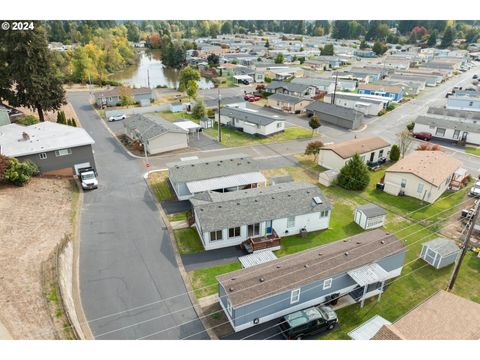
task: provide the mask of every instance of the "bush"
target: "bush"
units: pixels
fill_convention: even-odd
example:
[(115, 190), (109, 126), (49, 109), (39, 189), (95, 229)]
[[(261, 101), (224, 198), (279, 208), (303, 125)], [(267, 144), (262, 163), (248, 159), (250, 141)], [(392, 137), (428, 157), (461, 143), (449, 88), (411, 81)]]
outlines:
[(360, 191), (364, 190), (367, 186), (370, 180), (370, 176), (369, 171), (367, 165), (363, 161), (358, 154), (355, 154), (344, 166), (340, 171), (337, 180), (339, 185), (347, 190)]
[(192, 112), (192, 116), (193, 118), (198, 120), (206, 116), (206, 111), (205, 106), (203, 102), (197, 102), (193, 107)]
[(19, 124), (27, 126), (35, 124), (36, 124), (40, 121), (37, 118), (31, 115), (27, 115), (27, 116), (20, 117), (17, 121)]
[(13, 184), (17, 186), (21, 186), (25, 185), (29, 181), (32, 176), (38, 175), (39, 171), (37, 165), (29, 161), (19, 162), (17, 159), (13, 158), (9, 160), (9, 165), (5, 171), (3, 177), (5, 182)]
[(415, 123), (413, 121), (406, 125), (407, 130), (412, 131), (413, 131), (414, 127), (415, 127)]
[(391, 104), (389, 104), (386, 109), (387, 111), (391, 111), (395, 109), (395, 105)]
[(68, 121), (64, 112), (65, 111), (59, 111), (57, 114), (57, 119), (56, 121), (58, 124), (62, 124), (67, 125), (68, 123)]
[(211, 108), (207, 110), (207, 117), (210, 118), (215, 118), (215, 113), (216, 113), (215, 109)]
[(400, 149), (398, 145), (394, 144), (391, 148), (390, 153), (390, 160), (393, 161), (398, 161), (400, 158)]
[(377, 116), (381, 116), (385, 114), (387, 112), (386, 109), (383, 109), (379, 111), (377, 115)]

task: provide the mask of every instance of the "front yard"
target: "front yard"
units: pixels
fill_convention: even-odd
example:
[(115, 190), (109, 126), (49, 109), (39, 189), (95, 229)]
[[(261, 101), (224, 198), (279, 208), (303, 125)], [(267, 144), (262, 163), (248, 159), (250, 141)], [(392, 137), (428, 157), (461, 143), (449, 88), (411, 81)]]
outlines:
[(195, 229), (193, 228), (184, 228), (182, 229), (174, 230), (174, 234), (178, 249), (180, 254), (189, 254), (204, 251), (203, 245)]
[(168, 178), (168, 171), (160, 171), (158, 172), (153, 172), (149, 174), (148, 178), (148, 182), (150, 187), (153, 191), (156, 197), (159, 202), (166, 200), (171, 200), (175, 199), (175, 195), (172, 191)]

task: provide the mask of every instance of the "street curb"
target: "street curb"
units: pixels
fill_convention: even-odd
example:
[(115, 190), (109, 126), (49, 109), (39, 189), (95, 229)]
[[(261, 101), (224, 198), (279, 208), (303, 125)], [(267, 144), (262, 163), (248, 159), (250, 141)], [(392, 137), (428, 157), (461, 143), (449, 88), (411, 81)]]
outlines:
[(189, 278), (182, 261), (178, 249), (175, 239), (174, 233), (167, 216), (161, 205), (158, 201), (151, 189), (148, 183), (148, 175), (153, 172), (159, 171), (161, 170), (151, 170), (153, 171), (146, 172), (143, 176), (150, 194), (153, 198), (156, 206), (164, 223), (165, 223), (175, 255), (175, 259), (180, 273), (187, 291), (189, 297), (193, 307), (198, 317), (198, 319), (201, 323), (211, 340), (219, 340), (215, 333), (209, 328), (208, 324), (204, 321), (205, 315), (202, 310), (197, 299), (194, 294), (193, 289), (191, 286)]
[(77, 332), (82, 340), (93, 340), (95, 339), (91, 330), (84, 312), (81, 300), (80, 291), (79, 266), (80, 248), (80, 230), (81, 210), (83, 206), (84, 193), (77, 179), (74, 181), (79, 191), (79, 197), (76, 210), (77, 212), (76, 220), (74, 224), (74, 230), (72, 235), (73, 257), (72, 292), (75, 310), (80, 327)]

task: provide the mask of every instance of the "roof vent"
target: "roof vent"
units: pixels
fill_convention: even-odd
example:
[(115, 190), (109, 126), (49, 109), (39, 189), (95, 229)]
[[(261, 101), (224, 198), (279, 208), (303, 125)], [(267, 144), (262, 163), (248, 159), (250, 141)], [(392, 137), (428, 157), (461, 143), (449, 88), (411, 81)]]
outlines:
[(360, 245), (362, 243), (359, 241), (357, 241), (356, 244)]
[(222, 208), (222, 206), (220, 205), (218, 205), (218, 208)]
[(219, 164), (218, 162), (217, 166), (221, 166), (220, 162)]
[(277, 265), (276, 268), (279, 269), (282, 267), (279, 265)]
[(304, 268), (308, 268), (309, 266), (309, 264), (305, 264), (304, 267)]
[(25, 142), (26, 141), (30, 140), (30, 137), (28, 133), (24, 132), (22, 134), (22, 138)]
[(322, 256), (324, 254), (322, 253), (318, 253), (318, 256)]
[(231, 286), (229, 289), (230, 292), (233, 292), (234, 290), (233, 286), (232, 288)]
[(349, 252), (347, 251), (343, 254), (346, 256), (350, 255), (349, 254)]
[(232, 280), (232, 281), (237, 279), (234, 277), (230, 279)]
[(383, 240), (382, 239), (381, 244), (385, 244), (385, 241)]
[(266, 280), (262, 277), (260, 278), (259, 279), (260, 282), (264, 282)]
[(316, 195), (313, 199), (315, 203), (315, 204), (319, 205), (317, 204), (322, 204), (323, 202), (321, 198), (317, 196)]

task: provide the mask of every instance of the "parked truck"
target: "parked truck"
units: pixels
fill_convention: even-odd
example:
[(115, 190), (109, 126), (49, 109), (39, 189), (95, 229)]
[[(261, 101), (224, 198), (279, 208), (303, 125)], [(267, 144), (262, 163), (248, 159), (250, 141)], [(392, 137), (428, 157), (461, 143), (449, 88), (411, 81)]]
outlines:
[(98, 187), (97, 173), (95, 169), (92, 167), (86, 167), (78, 169), (78, 174), (81, 184), (82, 188), (85, 190), (97, 189)]

